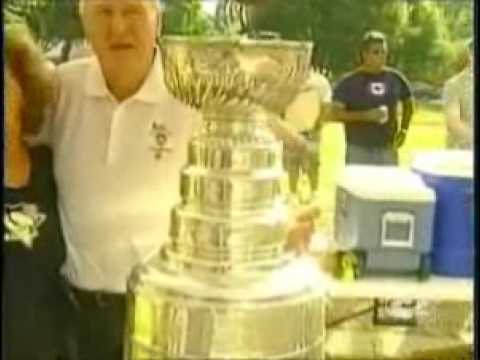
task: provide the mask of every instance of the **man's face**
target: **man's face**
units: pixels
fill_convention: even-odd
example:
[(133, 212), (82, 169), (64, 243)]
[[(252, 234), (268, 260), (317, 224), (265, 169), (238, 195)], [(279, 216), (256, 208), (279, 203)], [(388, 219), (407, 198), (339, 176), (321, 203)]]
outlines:
[(157, 28), (160, 17), (153, 2), (158, 0), (84, 0), (83, 17), (83, 22), (86, 35), (90, 42), (102, 65), (109, 67), (116, 67), (135, 66), (140, 59), (152, 59), (154, 48)]
[(376, 42), (370, 44), (363, 52), (363, 64), (373, 69), (381, 70), (386, 64), (387, 57), (388, 53), (387, 44), (380, 42)]

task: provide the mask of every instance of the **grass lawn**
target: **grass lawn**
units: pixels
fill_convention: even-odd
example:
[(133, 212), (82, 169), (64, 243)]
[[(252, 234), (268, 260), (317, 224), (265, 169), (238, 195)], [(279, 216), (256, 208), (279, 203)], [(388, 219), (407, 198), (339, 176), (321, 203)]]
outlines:
[[(320, 156), (321, 160), (319, 197), (322, 210), (322, 214), (319, 220), (319, 225), (324, 233), (331, 235), (333, 231), (333, 216), (334, 206), (335, 184), (341, 171), (344, 166), (344, 153), (345, 149), (343, 125), (336, 123), (330, 123), (325, 125), (322, 131), (322, 142)], [(409, 166), (410, 163), (416, 151), (445, 148), (446, 135), (445, 126), (442, 113), (440, 111), (428, 108), (424, 106), (418, 106), (413, 118), (404, 146), (400, 150), (399, 156), (401, 166)]]

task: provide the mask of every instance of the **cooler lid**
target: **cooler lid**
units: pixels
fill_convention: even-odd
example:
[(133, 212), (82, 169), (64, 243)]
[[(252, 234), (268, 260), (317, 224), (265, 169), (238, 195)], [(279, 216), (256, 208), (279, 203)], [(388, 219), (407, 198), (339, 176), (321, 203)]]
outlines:
[(473, 178), (473, 165), (474, 163), (473, 152), (468, 150), (436, 150), (438, 151), (433, 151), (417, 153), (414, 157), (411, 168), (423, 173), (436, 176), (467, 178)]
[(435, 201), (435, 194), (433, 190), (426, 186), (421, 177), (407, 168), (403, 168), (391, 166), (351, 165), (347, 165), (337, 184), (339, 186), (350, 192), (354, 196), (365, 199), (378, 200), (400, 201), (421, 202), (431, 202)]

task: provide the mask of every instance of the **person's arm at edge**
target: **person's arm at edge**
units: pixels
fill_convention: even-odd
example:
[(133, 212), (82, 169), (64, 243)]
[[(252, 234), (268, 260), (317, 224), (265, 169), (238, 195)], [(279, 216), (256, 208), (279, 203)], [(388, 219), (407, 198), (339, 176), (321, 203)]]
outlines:
[(402, 101), (402, 109), (403, 107), (401, 123), (400, 127), (401, 131), (405, 131), (406, 132), (409, 128), (413, 114), (415, 110), (415, 103), (413, 97), (410, 97)]
[(410, 83), (406, 77), (400, 72), (396, 70), (392, 69), (400, 81), (401, 91), (402, 115), (400, 126), (400, 131), (405, 133), (408, 131), (414, 111), (415, 111), (415, 105), (413, 92)]
[(458, 101), (458, 97), (454, 94), (451, 98), (448, 94), (444, 97), (444, 112), (446, 120), (446, 124), (449, 131), (457, 141), (459, 141), (464, 144), (471, 145), (473, 141), (473, 131), (466, 123), (461, 120), (460, 105)]
[(43, 123), (39, 132), (33, 140), (34, 143), (47, 145), (51, 147), (53, 146), (54, 126), (55, 126), (56, 110), (59, 101), (60, 95), (60, 80), (58, 72), (58, 66), (49, 61), (49, 65), (51, 68), (51, 75), (53, 91), (52, 98), (45, 108), (43, 112)]
[(331, 114), (331, 110), (332, 90), (330, 85), (327, 79), (325, 79), (324, 88), (324, 92), (319, 101), (320, 101), (319, 112), (313, 128), (313, 132), (320, 132), (324, 122), (330, 121), (332, 115)]
[(290, 127), (285, 123), (281, 121), (279, 117), (269, 117), (267, 121), (267, 125), (273, 133), (277, 139), (282, 140), (288, 148), (291, 148), (296, 151), (306, 151), (308, 148), (308, 144), (302, 136), (297, 133), (294, 129)]

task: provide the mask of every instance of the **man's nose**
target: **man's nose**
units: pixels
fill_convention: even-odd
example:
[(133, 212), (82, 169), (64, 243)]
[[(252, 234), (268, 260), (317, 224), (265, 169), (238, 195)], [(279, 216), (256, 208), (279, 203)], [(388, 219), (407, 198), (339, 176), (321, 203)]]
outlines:
[(125, 17), (122, 13), (118, 12), (113, 14), (111, 22), (111, 32), (113, 36), (119, 36), (123, 35), (126, 31), (128, 24)]

